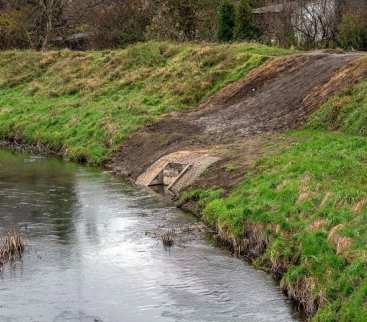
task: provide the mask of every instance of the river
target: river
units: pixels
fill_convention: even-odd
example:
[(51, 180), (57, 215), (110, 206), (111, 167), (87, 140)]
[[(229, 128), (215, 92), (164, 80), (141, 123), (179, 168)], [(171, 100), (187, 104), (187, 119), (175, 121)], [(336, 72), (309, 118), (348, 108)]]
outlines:
[(68, 321), (99, 322), (212, 321), (280, 322), (297, 321), (297, 315), (270, 276), (254, 269), (242, 261), (231, 256), (227, 251), (211, 245), (204, 233), (187, 233), (171, 249), (164, 249), (157, 235), (166, 228), (198, 223), (195, 218), (177, 209), (155, 193), (136, 187), (100, 170), (87, 168), (55, 159), (19, 154), (2, 150), (0, 154), (0, 233), (15, 226), (26, 239), (26, 251), (21, 261), (5, 266), (0, 276), (0, 322), (64, 322)]

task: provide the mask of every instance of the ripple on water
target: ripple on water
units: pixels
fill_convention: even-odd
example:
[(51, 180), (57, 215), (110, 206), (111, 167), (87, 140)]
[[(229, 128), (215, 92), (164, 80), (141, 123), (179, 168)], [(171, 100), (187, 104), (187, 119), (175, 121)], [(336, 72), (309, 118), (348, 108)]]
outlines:
[(107, 321), (111, 322), (210, 321), (282, 322), (293, 321), (297, 319), (290, 306), (269, 276), (257, 271), (220, 249), (210, 246), (204, 237), (196, 233), (185, 238), (170, 249), (164, 249), (155, 233), (166, 228), (195, 223), (196, 219), (167, 204), (165, 200), (146, 190), (131, 186), (105, 173), (52, 159), (32, 158), (3, 151), (0, 155), (0, 227), (5, 228), (14, 225), (25, 235), (28, 247), (23, 260), (11, 268), (7, 267), (1, 275), (0, 304), (0, 321), (22, 322), (29, 321), (47, 322), (54, 321)]

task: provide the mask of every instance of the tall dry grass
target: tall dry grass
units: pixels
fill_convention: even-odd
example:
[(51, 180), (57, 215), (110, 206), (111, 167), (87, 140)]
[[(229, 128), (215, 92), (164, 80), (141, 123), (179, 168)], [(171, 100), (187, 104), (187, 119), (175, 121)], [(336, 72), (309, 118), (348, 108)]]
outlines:
[(23, 239), (19, 233), (14, 229), (8, 231), (2, 239), (1, 237), (0, 244), (0, 269), (5, 263), (21, 258), (25, 247)]

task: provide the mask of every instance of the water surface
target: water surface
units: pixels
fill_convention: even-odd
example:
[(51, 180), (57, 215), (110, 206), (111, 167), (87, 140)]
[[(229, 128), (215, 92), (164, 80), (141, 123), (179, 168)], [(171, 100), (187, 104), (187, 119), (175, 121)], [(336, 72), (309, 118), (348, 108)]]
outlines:
[(194, 217), (180, 211), (152, 192), (132, 186), (106, 173), (57, 160), (0, 151), (0, 233), (15, 225), (26, 238), (27, 250), (22, 261), (6, 267), (0, 275), (0, 322), (45, 322), (88, 321), (121, 322), (190, 321), (231, 321), (262, 322), (277, 321), (282, 322), (297, 321), (291, 307), (271, 278), (264, 273), (255, 270), (242, 261), (232, 257), (225, 251), (210, 245), (203, 234), (186, 235), (184, 240), (169, 250), (163, 248), (155, 233), (170, 227), (195, 223)]

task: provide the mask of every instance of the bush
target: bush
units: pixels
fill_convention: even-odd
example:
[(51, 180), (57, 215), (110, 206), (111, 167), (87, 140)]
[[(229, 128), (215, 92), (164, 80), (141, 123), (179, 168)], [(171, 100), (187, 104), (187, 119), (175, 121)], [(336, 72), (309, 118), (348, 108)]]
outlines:
[(235, 18), (235, 8), (233, 4), (227, 0), (224, 0), (221, 4), (219, 8), (218, 15), (218, 40), (223, 41), (229, 41), (233, 40), (234, 36)]
[(347, 49), (351, 49), (360, 50), (367, 49), (367, 21), (361, 17), (353, 15), (346, 15), (342, 17), (342, 21), (339, 27), (338, 37), (338, 41), (341, 47)]
[(256, 25), (252, 11), (252, 7), (249, 0), (241, 0), (238, 7), (236, 14), (235, 28), (234, 33), (236, 40), (247, 40), (256, 39), (259, 35), (259, 30)]
[(192, 0), (165, 0), (159, 2), (159, 6), (157, 6), (146, 36), (150, 39), (184, 41), (191, 41), (196, 38), (197, 24), (198, 20), (196, 16), (197, 2)]
[(147, 39), (162, 40), (188, 41), (199, 40), (215, 40), (217, 28), (217, 19), (216, 19), (219, 0), (160, 0), (153, 8), (153, 16), (146, 34)]
[(24, 31), (26, 29), (25, 26), (26, 17), (24, 12), (19, 10), (8, 10), (10, 11), (5, 11), (0, 14), (0, 49), (19, 48), (25, 48), (29, 46), (28, 40)]
[(90, 14), (88, 18), (91, 23), (91, 30), (93, 35), (91, 43), (93, 48), (110, 48), (119, 47), (144, 40), (144, 36), (149, 20), (146, 12), (133, 1), (131, 1), (122, 6), (118, 4), (109, 6), (103, 10), (97, 8), (92, 12)]

